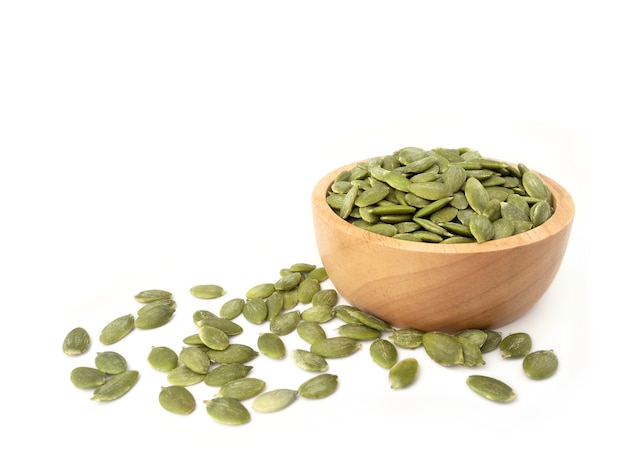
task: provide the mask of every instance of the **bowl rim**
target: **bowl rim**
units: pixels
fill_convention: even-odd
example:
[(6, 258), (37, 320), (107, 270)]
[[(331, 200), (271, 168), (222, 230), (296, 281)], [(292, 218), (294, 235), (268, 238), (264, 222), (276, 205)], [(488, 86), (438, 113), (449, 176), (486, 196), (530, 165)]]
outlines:
[(525, 232), (500, 239), (483, 242), (448, 244), (422, 242), (399, 239), (371, 232), (356, 226), (338, 216), (328, 204), (326, 200), (326, 196), (331, 185), (339, 173), (344, 170), (348, 170), (360, 163), (367, 162), (369, 159), (362, 159), (339, 167), (323, 176), (314, 187), (312, 197), (315, 218), (320, 217), (324, 223), (332, 225), (347, 236), (358, 239), (364, 242), (374, 243), (391, 248), (415, 252), (449, 254), (457, 253), (466, 254), (492, 252), (505, 250), (537, 243), (570, 228), (572, 224), (575, 212), (575, 207), (572, 197), (566, 189), (554, 180), (539, 172), (531, 170), (541, 177), (552, 192), (554, 211), (551, 217), (539, 226)]

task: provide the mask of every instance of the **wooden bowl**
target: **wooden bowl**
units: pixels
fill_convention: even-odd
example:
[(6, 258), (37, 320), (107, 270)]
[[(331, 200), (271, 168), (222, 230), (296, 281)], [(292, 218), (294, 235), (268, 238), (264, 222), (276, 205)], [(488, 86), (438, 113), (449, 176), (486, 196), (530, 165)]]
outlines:
[(559, 269), (567, 246), (575, 211), (573, 200), (567, 191), (553, 180), (540, 174), (553, 193), (554, 213), (545, 223), (529, 231), (505, 238), (481, 243), (439, 244), (401, 240), (373, 233), (355, 226), (339, 217), (327, 204), (326, 195), (337, 174), (344, 169), (354, 168), (355, 162), (340, 168), (323, 177), (315, 186), (312, 197), (313, 220), (316, 240), (320, 258), (336, 290), (349, 304), (389, 322), (395, 327), (412, 327), (427, 331), (455, 332), (467, 328), (496, 329), (519, 318), (535, 305), (551, 284)]

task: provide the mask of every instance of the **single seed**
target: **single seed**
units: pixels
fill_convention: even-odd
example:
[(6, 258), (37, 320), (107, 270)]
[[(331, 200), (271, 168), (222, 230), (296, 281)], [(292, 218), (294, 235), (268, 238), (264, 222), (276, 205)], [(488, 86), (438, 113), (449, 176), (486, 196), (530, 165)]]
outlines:
[(204, 380), (206, 385), (220, 387), (233, 380), (243, 378), (249, 374), (253, 367), (245, 364), (237, 363), (231, 363), (229, 364), (222, 364), (213, 369), (209, 370)]
[(297, 292), (297, 298), (300, 303), (307, 304), (312, 302), (313, 295), (318, 292), (321, 288), (320, 281), (310, 277), (308, 277), (301, 281), (296, 290)]
[(147, 359), (150, 365), (155, 369), (160, 371), (169, 372), (177, 366), (179, 361), (177, 353), (169, 347), (163, 346), (158, 346), (156, 347), (152, 347), (148, 355)]
[(425, 350), (429, 357), (437, 363), (443, 366), (461, 365), (464, 361), (463, 354), (463, 349), (459, 341), (453, 336), (445, 333), (433, 331), (424, 333), (422, 340)]
[(198, 285), (191, 287), (190, 292), (193, 296), (202, 299), (213, 299), (218, 298), (226, 294), (226, 292), (221, 286), (213, 284), (205, 284), (201, 285)]
[(158, 300), (168, 299), (172, 299), (172, 293), (168, 291), (159, 289), (148, 289), (150, 290), (145, 290), (138, 293), (134, 296), (135, 300), (141, 303), (147, 303)]
[(370, 327), (363, 324), (345, 324), (340, 326), (336, 329), (337, 333), (341, 336), (351, 338), (357, 340), (364, 341), (377, 339), (381, 336), (381, 332), (378, 330)]
[(162, 387), (159, 396), (159, 402), (164, 409), (176, 414), (187, 415), (194, 411), (197, 404), (193, 395), (186, 387), (175, 385)]
[(325, 372), (328, 368), (328, 364), (325, 358), (313, 352), (302, 349), (295, 349), (291, 351), (291, 356), (296, 366), (303, 370), (311, 372)]
[(396, 346), (408, 349), (415, 349), (421, 346), (423, 340), (423, 336), (425, 332), (421, 330), (413, 328), (400, 328), (395, 330), (391, 333), (390, 338), (391, 340)]
[(102, 329), (99, 339), (102, 344), (107, 345), (113, 344), (119, 341), (129, 334), (135, 327), (135, 319), (133, 314), (126, 314), (128, 315), (123, 315), (113, 320)]
[(209, 349), (207, 353), (212, 362), (223, 364), (238, 363), (245, 363), (250, 361), (258, 356), (258, 352), (245, 344), (231, 343), (225, 350), (215, 350)]
[(186, 366), (181, 364), (168, 372), (167, 377), (167, 381), (172, 385), (189, 386), (197, 384), (203, 381), (205, 377), (205, 374), (194, 371)]
[(328, 279), (328, 275), (325, 268), (322, 265), (321, 267), (317, 267), (308, 273), (308, 278), (316, 280), (321, 283), (322, 282), (327, 280)]
[(165, 325), (170, 321), (174, 313), (175, 309), (165, 305), (157, 306), (136, 317), (135, 322), (135, 327), (139, 329), (154, 329)]
[(398, 352), (395, 346), (390, 340), (379, 338), (373, 341), (370, 345), (370, 350), (369, 348), (370, 355), (374, 362), (386, 369), (390, 369), (398, 361)]
[(324, 329), (319, 323), (310, 321), (301, 321), (296, 328), (297, 334), (305, 341), (310, 344), (312, 344), (317, 341), (321, 339), (325, 339), (327, 337), (326, 333)]
[(216, 397), (226, 397), (238, 400), (244, 400), (255, 397), (265, 389), (266, 385), (265, 381), (258, 378), (250, 377), (246, 377), (233, 380), (221, 386), (216, 395)]
[(155, 300), (147, 303), (138, 309), (137, 314), (139, 316), (144, 315), (150, 313), (154, 309), (168, 309), (174, 312), (176, 308), (176, 303), (173, 299), (165, 299)]
[(359, 309), (353, 309), (350, 313), (352, 317), (356, 319), (360, 323), (374, 329), (381, 331), (391, 331), (392, 329), (391, 325), (387, 322), (379, 318), (374, 315), (367, 313)]
[(477, 347), (481, 348), (484, 344), (487, 339), (488, 335), (486, 331), (479, 329), (466, 329), (456, 332), (455, 334), (456, 337), (462, 337), (466, 338), (476, 345)]
[(310, 273), (317, 268), (315, 264), (305, 263), (295, 263), (290, 266), (289, 271), (294, 272), (306, 273)]
[(245, 300), (241, 298), (234, 298), (225, 302), (220, 309), (219, 313), (221, 317), (225, 319), (232, 320), (238, 316), (242, 313)]
[(263, 413), (270, 413), (279, 411), (284, 409), (290, 405), (296, 400), (298, 395), (297, 391), (289, 389), (276, 389), (274, 390), (268, 391), (261, 394), (254, 398), (251, 406), (255, 411)]
[(489, 330), (485, 330), (487, 336), (486, 337), (485, 341), (481, 347), (481, 352), (484, 354), (492, 351), (499, 348), (501, 340), (501, 333), (497, 331)]
[(276, 291), (265, 299), (267, 310), (267, 320), (271, 321), (272, 320), (283, 311), (285, 294), (284, 291)]
[(521, 358), (525, 356), (530, 352), (532, 345), (531, 337), (526, 333), (521, 332), (519, 333), (514, 333), (510, 334), (501, 340), (500, 345), (500, 350), (502, 358)]
[(127, 370), (127, 361), (122, 355), (114, 351), (106, 351), (102, 352), (98, 352), (94, 360), (96, 368), (107, 374), (112, 374), (112, 375), (121, 373)]
[(255, 324), (260, 324), (264, 322), (267, 318), (268, 313), (266, 304), (264, 300), (259, 298), (250, 298), (252, 299), (247, 299), (243, 308), (243, 315), (250, 323)]
[(269, 327), (271, 332), (277, 334), (275, 335), (283, 336), (288, 334), (295, 330), (300, 323), (301, 319), (300, 311), (296, 310), (293, 310), (288, 312), (280, 313), (270, 320), (270, 324)]
[(64, 353), (71, 356), (74, 355), (79, 355), (85, 353), (88, 349), (90, 345), (90, 336), (86, 329), (80, 327), (76, 327), (69, 332), (64, 339), (62, 349)]
[(96, 368), (83, 366), (80, 366), (73, 369), (70, 374), (70, 379), (74, 386), (81, 389), (93, 389), (105, 383), (106, 379), (106, 373)]
[(192, 346), (188, 347), (184, 347), (179, 354), (179, 359), (182, 365), (195, 373), (204, 375), (208, 372), (210, 365), (210, 361), (205, 349), (197, 346)]
[(339, 298), (338, 292), (334, 289), (321, 289), (312, 296), (311, 302), (313, 306), (326, 306), (331, 308), (335, 306)]
[(338, 384), (338, 376), (333, 374), (326, 373), (322, 373), (311, 378), (300, 385), (298, 389), (298, 394), (304, 398), (313, 399), (319, 399), (327, 397), (336, 391)]
[(558, 359), (553, 350), (539, 350), (530, 353), (523, 358), (523, 370), (528, 377), (539, 380), (548, 378), (555, 374), (558, 367)]
[(516, 398), (516, 394), (510, 386), (499, 380), (494, 378), (480, 375), (472, 375), (467, 378), (466, 382), (470, 389), (487, 399), (498, 402), (509, 402)]
[(463, 361), (462, 365), (469, 367), (483, 366), (485, 362), (482, 356), (482, 353), (479, 346), (469, 338), (462, 336), (457, 336), (456, 339), (460, 344), (462, 349), (463, 357)]
[(238, 400), (227, 397), (217, 397), (210, 400), (205, 400), (204, 402), (208, 414), (218, 423), (229, 425), (240, 425), (248, 423), (251, 419), (250, 411)]
[(285, 291), (295, 289), (299, 285), (303, 278), (303, 275), (299, 272), (291, 272), (281, 277), (276, 281), (273, 285), (275, 289), (281, 291)]
[(95, 389), (91, 400), (102, 402), (112, 401), (121, 397), (130, 391), (138, 381), (139, 375), (138, 371), (132, 370), (128, 370), (119, 374), (111, 376), (106, 382)]
[(260, 334), (257, 340), (257, 345), (260, 352), (266, 356), (275, 359), (280, 359), (284, 357), (286, 353), (286, 347), (282, 339), (277, 334), (270, 332), (265, 332)]
[(310, 351), (326, 358), (337, 358), (349, 356), (361, 349), (361, 343), (355, 339), (339, 336), (337, 337), (333, 337), (320, 339), (311, 344)]
[(310, 321), (320, 323), (324, 323), (328, 322), (334, 318), (335, 311), (332, 307), (325, 305), (315, 305), (317, 306), (312, 306), (302, 311), (301, 316), (302, 320), (306, 321)]
[(416, 379), (418, 371), (418, 361), (414, 358), (406, 358), (397, 362), (389, 369), (388, 378), (391, 388), (396, 389), (405, 388), (412, 384)]
[(203, 326), (211, 326), (221, 330), (229, 336), (235, 336), (240, 334), (243, 332), (243, 328), (237, 323), (229, 319), (220, 317), (206, 310), (201, 310), (194, 312), (194, 323), (200, 328)]
[(245, 295), (247, 299), (255, 298), (259, 298), (264, 299), (268, 297), (276, 291), (275, 287), (273, 283), (263, 283), (252, 287), (248, 289)]
[(199, 329), (198, 334), (200, 339), (204, 345), (212, 349), (219, 350), (224, 350), (229, 346), (230, 342), (229, 336), (222, 330), (216, 327), (207, 324), (203, 324)]

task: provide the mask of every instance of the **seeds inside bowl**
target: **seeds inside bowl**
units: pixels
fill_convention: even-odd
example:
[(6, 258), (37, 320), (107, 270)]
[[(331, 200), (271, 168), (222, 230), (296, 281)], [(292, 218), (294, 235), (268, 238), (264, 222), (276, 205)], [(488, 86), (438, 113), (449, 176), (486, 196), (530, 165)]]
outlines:
[(483, 157), (479, 152), (466, 148), (455, 149), (437, 148), (426, 150), (416, 147), (406, 147), (383, 157), (374, 157), (338, 174), (328, 190), (326, 201), (338, 216), (359, 227), (379, 234), (405, 240), (438, 243), (484, 242), (523, 233), (544, 223), (554, 212), (552, 193), (540, 176), (521, 163), (515, 166), (505, 162)]

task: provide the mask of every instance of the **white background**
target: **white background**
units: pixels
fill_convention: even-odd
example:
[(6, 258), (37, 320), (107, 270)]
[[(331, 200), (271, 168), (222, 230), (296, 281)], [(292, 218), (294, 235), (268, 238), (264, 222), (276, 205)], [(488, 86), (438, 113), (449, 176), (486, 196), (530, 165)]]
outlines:
[[(616, 468), (624, 414), (622, 375), (624, 304), (618, 298), (623, 258), (623, 197), (616, 196), (623, 177), (623, 28), (617, 2), (431, 2), (131, 1), (5, 1), (0, 4), (0, 262), (2, 303), (0, 396), (2, 400), (1, 468), (63, 465), (84, 468), (181, 468), (267, 465), (276, 468), (384, 465), (390, 468), (419, 468), (425, 465), (522, 468), (546, 468), (577, 463)], [(500, 406), (476, 396), (463, 384), (470, 370), (436, 367), (421, 351), (403, 352), (420, 360), (419, 380), (407, 390), (390, 391), (384, 371), (371, 362), (365, 349), (350, 359), (330, 363), (341, 379), (337, 394), (318, 402), (299, 401), (275, 416), (254, 414), (250, 425), (230, 428), (211, 421), (201, 403), (215, 392), (201, 383), (193, 388), (199, 404), (193, 415), (180, 417), (160, 409), (156, 397), (165, 377), (149, 368), (144, 356), (157, 342), (177, 348), (194, 327), (190, 314), (202, 307), (216, 312), (224, 299), (241, 296), (252, 284), (274, 281), (280, 269), (296, 262), (319, 263), (312, 231), (310, 193), (316, 181), (335, 167), (409, 146), (470, 146), (489, 156), (522, 162), (562, 183), (574, 197), (577, 213), (568, 251), (554, 284), (535, 308), (501, 332), (527, 331), (538, 348), (554, 348), (562, 362), (558, 374), (546, 382), (532, 382), (521, 374), (521, 366), (490, 355), (482, 372), (502, 377), (517, 389), (518, 401)], [(99, 350), (98, 332), (109, 320), (138, 308), (132, 295), (146, 288), (172, 289), (180, 307), (171, 323), (158, 331), (136, 331), (112, 349), (122, 352), (142, 376), (136, 388), (120, 401), (98, 405), (69, 382), (69, 373), (76, 365), (89, 365)], [(254, 375), (268, 381), (268, 387), (295, 387), (308, 376), (290, 364), (259, 357), (254, 362)], [(90, 330), (94, 343), (87, 355), (70, 359), (60, 351), (64, 334), (78, 324)], [(200, 301), (187, 294), (190, 286), (202, 283), (221, 283), (229, 293), (219, 301)], [(241, 340), (252, 344), (261, 328), (249, 327)]]

